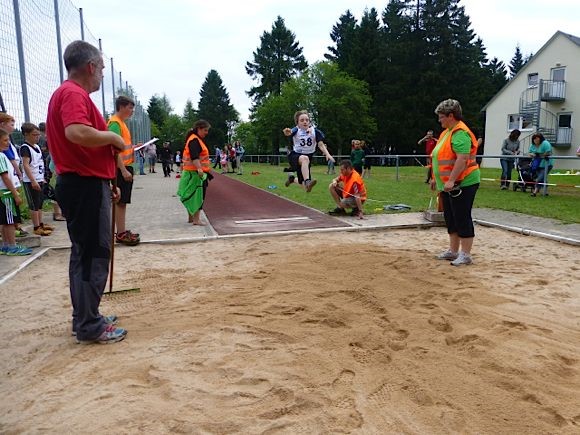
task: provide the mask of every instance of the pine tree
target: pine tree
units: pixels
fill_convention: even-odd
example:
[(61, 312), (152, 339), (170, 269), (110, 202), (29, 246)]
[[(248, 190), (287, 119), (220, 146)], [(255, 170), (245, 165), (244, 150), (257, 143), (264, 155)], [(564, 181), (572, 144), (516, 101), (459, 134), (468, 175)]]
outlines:
[(524, 66), (525, 62), (522, 55), (519, 44), (516, 47), (514, 55), (509, 65), (510, 79), (514, 78), (515, 76), (523, 66)]
[(156, 94), (150, 98), (147, 110), (150, 120), (157, 125), (160, 129), (169, 115), (172, 111), (169, 101), (166, 95), (160, 96)]
[(227, 141), (228, 125), (228, 121), (237, 121), (239, 116), (235, 108), (231, 105), (229, 95), (217, 71), (211, 69), (208, 73), (200, 91), (200, 99), (198, 105), (198, 118), (207, 120), (211, 125), (210, 131), (205, 141), (207, 145), (222, 147)]
[(259, 80), (259, 85), (251, 88), (248, 94), (257, 106), (263, 99), (270, 95), (280, 95), (282, 84), (295, 75), (307, 68), (307, 63), (303, 55), (303, 51), (295, 37), (294, 33), (287, 29), (282, 17), (278, 16), (272, 27), (271, 32), (264, 32), (260, 39), (261, 43), (259, 48), (253, 52), (253, 62), (246, 62), (246, 72), (255, 80)]
[(335, 45), (327, 47), (330, 53), (324, 54), (325, 58), (336, 63), (340, 69), (346, 72), (352, 70), (351, 65), (351, 61), (354, 51), (355, 42), (354, 37), (357, 27), (357, 21), (350, 11), (348, 9), (344, 14), (340, 16), (339, 21), (333, 27), (330, 36)]
[(185, 124), (191, 126), (197, 119), (197, 112), (193, 106), (193, 105), (190, 99), (187, 99), (183, 114), (183, 120)]

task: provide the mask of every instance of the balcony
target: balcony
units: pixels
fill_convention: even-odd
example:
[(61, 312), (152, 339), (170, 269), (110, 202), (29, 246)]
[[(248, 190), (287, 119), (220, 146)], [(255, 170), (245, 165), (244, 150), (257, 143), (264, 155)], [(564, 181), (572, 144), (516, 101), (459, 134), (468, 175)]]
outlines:
[(552, 146), (562, 149), (565, 148), (570, 148), (572, 144), (572, 137), (573, 129), (569, 127), (558, 127), (556, 133), (556, 139)]
[(539, 89), (539, 93), (541, 101), (550, 102), (560, 102), (565, 100), (566, 96), (566, 82), (564, 81), (540, 80)]

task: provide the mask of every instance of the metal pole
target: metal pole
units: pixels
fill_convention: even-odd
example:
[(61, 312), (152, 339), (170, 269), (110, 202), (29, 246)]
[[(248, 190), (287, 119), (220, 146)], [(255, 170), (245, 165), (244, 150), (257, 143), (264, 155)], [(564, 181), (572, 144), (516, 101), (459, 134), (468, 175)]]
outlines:
[(112, 87), (113, 104), (113, 108), (115, 108), (115, 99), (116, 101), (115, 92), (115, 78), (114, 67), (113, 58), (110, 59), (111, 65), (111, 69)]
[(399, 179), (399, 155), (396, 155), (396, 180), (398, 183)]
[[(104, 75), (101, 84), (101, 92), (102, 102), (103, 116), (106, 116), (105, 98), (104, 81)], [(102, 54), (102, 41), (100, 37), (99, 39), (99, 49), (101, 52)]]
[(79, 8), (80, 25), (81, 31), (81, 40), (83, 41), (85, 40), (84, 29), (83, 9), (84, 8)]
[(127, 95), (129, 95), (129, 92), (128, 81), (125, 81), (125, 87)]
[(22, 90), (22, 94), (24, 114), (25, 122), (30, 122), (30, 114), (28, 101), (28, 97), (25, 68), (24, 53), (22, 34), (20, 18), (19, 5), (18, 0), (13, 0), (14, 13), (15, 19), (15, 28), (17, 43), (19, 62), (21, 84)]
[(63, 57), (60, 25), (59, 11), (58, 0), (54, 0), (54, 9), (56, 30), (57, 46), (58, 59), (59, 71), (60, 82), (63, 83), (64, 81)]
[(119, 71), (119, 90), (122, 91), (123, 87), (122, 73), (123, 72)]

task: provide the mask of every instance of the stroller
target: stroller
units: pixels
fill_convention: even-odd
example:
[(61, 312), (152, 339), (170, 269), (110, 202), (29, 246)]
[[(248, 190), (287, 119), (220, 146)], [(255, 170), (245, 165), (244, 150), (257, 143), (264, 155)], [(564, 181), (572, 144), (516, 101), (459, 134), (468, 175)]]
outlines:
[(532, 168), (532, 159), (525, 157), (518, 157), (516, 160), (516, 167), (519, 175), (519, 179), (517, 182), (513, 182), (513, 191), (517, 191), (519, 188), (524, 194), (529, 186), (530, 191), (533, 191), (535, 184), (535, 172)]

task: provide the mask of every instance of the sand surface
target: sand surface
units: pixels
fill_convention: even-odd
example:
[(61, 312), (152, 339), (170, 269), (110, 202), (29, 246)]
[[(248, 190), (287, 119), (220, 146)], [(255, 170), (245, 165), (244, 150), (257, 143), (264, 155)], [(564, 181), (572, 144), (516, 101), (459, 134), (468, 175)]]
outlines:
[(490, 433), (580, 433), (580, 250), (576, 247), (479, 227), (472, 267), (455, 268), (432, 257), (447, 243), (444, 229), (435, 229), (220, 240), (186, 245), (146, 245), (116, 249), (116, 290), (139, 286), (142, 291), (105, 297), (101, 312), (117, 314), (130, 333), (125, 341), (111, 345), (77, 345), (70, 335), (70, 307), (67, 283), (68, 251), (53, 251), (0, 288), (1, 336), (0, 433), (40, 432), (63, 433), (324, 433)]

